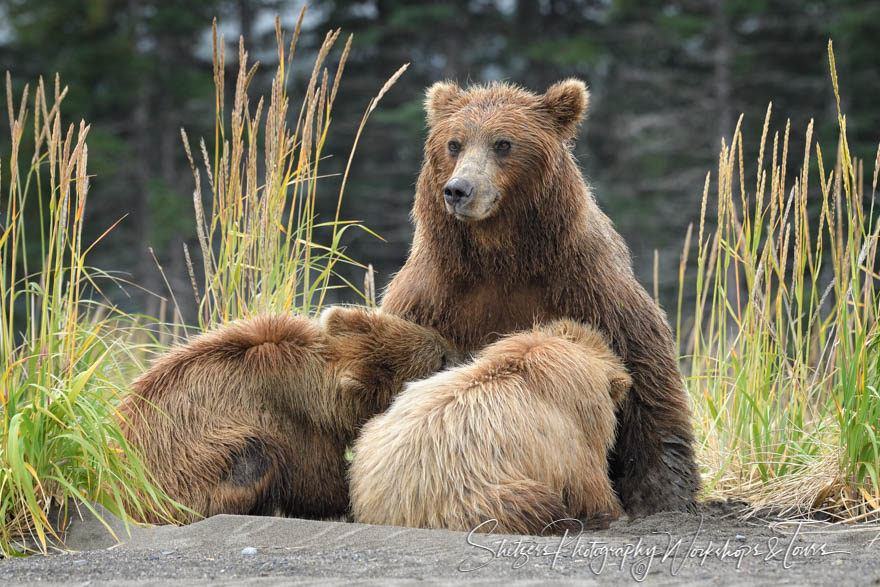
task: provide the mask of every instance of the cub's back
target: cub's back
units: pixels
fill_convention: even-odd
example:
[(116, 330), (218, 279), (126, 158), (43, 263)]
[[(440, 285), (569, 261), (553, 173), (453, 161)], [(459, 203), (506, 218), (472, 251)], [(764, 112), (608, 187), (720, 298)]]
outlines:
[(186, 344), (176, 347), (154, 361), (148, 370), (132, 383), (130, 394), (119, 408), (125, 416), (137, 409), (143, 418), (162, 417), (151, 405), (182, 422), (196, 417), (196, 413), (184, 413), (193, 410), (215, 416), (241, 412), (241, 407), (268, 403), (282, 406), (289, 403), (286, 398), (275, 398), (271, 390), (276, 390), (281, 381), (289, 385), (306, 378), (309, 384), (320, 383), (325, 376), (323, 367), (326, 348), (326, 338), (321, 329), (306, 317), (278, 314), (270, 314), (230, 323), (195, 337)]

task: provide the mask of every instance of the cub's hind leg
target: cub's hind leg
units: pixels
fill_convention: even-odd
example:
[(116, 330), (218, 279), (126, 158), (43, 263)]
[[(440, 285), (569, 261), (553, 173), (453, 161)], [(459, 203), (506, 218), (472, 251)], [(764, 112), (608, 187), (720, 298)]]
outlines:
[(344, 457), (344, 445), (329, 435), (317, 431), (309, 426), (290, 422), (275, 434), (261, 433), (254, 429), (231, 451), (218, 482), (211, 493), (209, 515), (219, 514), (280, 515), (310, 518), (324, 518), (341, 516), (347, 513), (349, 506), (347, 463)]
[(246, 437), (228, 454), (226, 463), (217, 483), (208, 497), (208, 515), (224, 514), (258, 515), (276, 515), (284, 506), (289, 488), (289, 469), (285, 452), (277, 441), (267, 436), (259, 436), (255, 430), (253, 435)]
[(221, 425), (204, 434), (194, 452), (193, 458), (182, 459), (191, 464), (188, 471), (180, 471), (188, 480), (189, 490), (183, 494), (189, 499), (179, 500), (205, 517), (221, 514), (260, 515), (274, 515), (283, 507), (286, 497), (289, 475), (288, 456), (282, 444), (272, 435), (254, 426), (225, 426)]
[(345, 458), (345, 442), (333, 435), (321, 432), (310, 426), (298, 425), (291, 423), (284, 429), (285, 449), (288, 454), (286, 476), (281, 487), (281, 510), (283, 515), (318, 519), (339, 517), (347, 514), (349, 510), (348, 462)]
[(575, 530), (580, 525), (572, 519), (569, 509), (561, 495), (545, 484), (529, 479), (501, 481), (487, 487), (484, 494), (477, 502), (475, 510), (481, 514), (482, 520), (472, 519), (470, 524), (471, 528), (458, 528), (462, 530), (468, 530), (490, 519), (496, 520), (497, 524), (490, 523), (479, 528), (483, 531), (528, 535), (560, 534), (567, 530)]

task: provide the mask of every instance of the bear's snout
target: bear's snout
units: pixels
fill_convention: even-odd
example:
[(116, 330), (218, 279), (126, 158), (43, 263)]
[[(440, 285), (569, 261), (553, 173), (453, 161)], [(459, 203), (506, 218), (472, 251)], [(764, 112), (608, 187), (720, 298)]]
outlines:
[(446, 185), (444, 189), (444, 198), (447, 204), (454, 210), (459, 206), (467, 204), (472, 198), (475, 190), (473, 184), (466, 179), (459, 177), (453, 177)]
[(451, 177), (443, 188), (444, 205), (448, 213), (460, 221), (475, 222), (485, 219), (493, 213), (500, 199), (501, 194), (494, 180), (500, 173), (497, 164), (482, 148), (473, 148), (469, 151), (461, 154)]

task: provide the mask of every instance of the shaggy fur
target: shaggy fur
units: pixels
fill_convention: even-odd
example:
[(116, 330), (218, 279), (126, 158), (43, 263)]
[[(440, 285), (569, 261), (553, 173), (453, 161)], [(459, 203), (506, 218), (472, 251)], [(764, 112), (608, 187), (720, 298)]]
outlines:
[(526, 333), (511, 335), (485, 348), (472, 363), (408, 385), (388, 411), (367, 423), (355, 445), (351, 474), (352, 511), (357, 522), (468, 531), (494, 518), (498, 523), (480, 526), (480, 530), (516, 534), (538, 534), (555, 521), (573, 518), (608, 521), (618, 518), (621, 510), (608, 478), (607, 453), (614, 443), (615, 409), (627, 394), (632, 382), (623, 365), (598, 332), (572, 321), (557, 321)]
[(238, 321), (202, 335), (160, 357), (135, 383), (120, 409), (124, 434), (143, 454), (149, 468), (169, 496), (204, 516), (219, 514), (282, 514), (309, 517), (325, 517), (346, 513), (349, 500), (344, 451), (364, 422), (386, 408), (405, 382), (424, 377), (442, 368), (452, 348), (434, 331), (379, 311), (337, 307), (325, 311), (319, 322), (300, 317), (273, 315)]
[[(530, 327), (534, 322), (566, 317), (592, 324), (604, 333), (633, 376), (634, 388), (619, 414), (618, 437), (610, 460), (613, 485), (630, 515), (643, 515), (662, 510), (692, 510), (699, 481), (692, 448), (693, 436), (689, 409), (678, 371), (673, 339), (664, 314), (634, 277), (629, 251), (605, 214), (599, 209), (571, 153), (570, 144), (587, 106), (588, 94), (583, 82), (568, 79), (553, 86), (542, 96), (502, 82), (463, 90), (450, 83), (438, 83), (429, 90), (426, 106), (430, 129), (413, 212), (416, 230), (409, 258), (387, 289), (381, 308), (437, 330), (464, 351), (476, 350), (509, 332)], [(494, 198), (489, 214), (478, 220), (461, 219), (448, 211), (443, 192), (449, 179), (465, 172), (457, 163), (482, 156), (494, 170), (495, 196), (490, 188), (477, 190)], [(495, 147), (502, 138), (511, 144), (502, 154)], [(450, 140), (461, 146), (457, 154), (450, 151)]]

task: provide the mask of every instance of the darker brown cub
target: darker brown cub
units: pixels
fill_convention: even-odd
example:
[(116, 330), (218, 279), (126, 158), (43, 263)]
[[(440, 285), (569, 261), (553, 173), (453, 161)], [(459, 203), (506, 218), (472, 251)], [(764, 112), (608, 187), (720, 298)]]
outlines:
[(323, 517), (344, 514), (348, 505), (347, 463), (343, 454), (364, 421), (386, 408), (405, 382), (427, 376), (443, 367), (451, 349), (438, 333), (383, 312), (356, 308), (330, 308), (322, 314), (320, 321), (285, 315), (273, 315), (235, 322), (200, 336), (160, 357), (132, 386), (132, 392), (119, 408), (126, 437), (141, 451), (151, 472), (169, 496), (204, 516), (226, 513)]
[(633, 390), (618, 414), (618, 435), (610, 460), (613, 485), (629, 515), (642, 515), (660, 510), (692, 510), (699, 482), (693, 454), (690, 412), (678, 369), (673, 339), (664, 314), (634, 277), (629, 251), (606, 215), (599, 209), (571, 153), (570, 145), (588, 104), (588, 91), (582, 82), (572, 79), (555, 84), (542, 96), (502, 82), (463, 90), (453, 83), (436, 83), (428, 92), (426, 104), (429, 132), (413, 210), (416, 231), (409, 259), (390, 284), (381, 304), (384, 310), (436, 329), (465, 352), (477, 350), (504, 334), (530, 327), (534, 323), (565, 317), (594, 325), (604, 333), (633, 376)]

